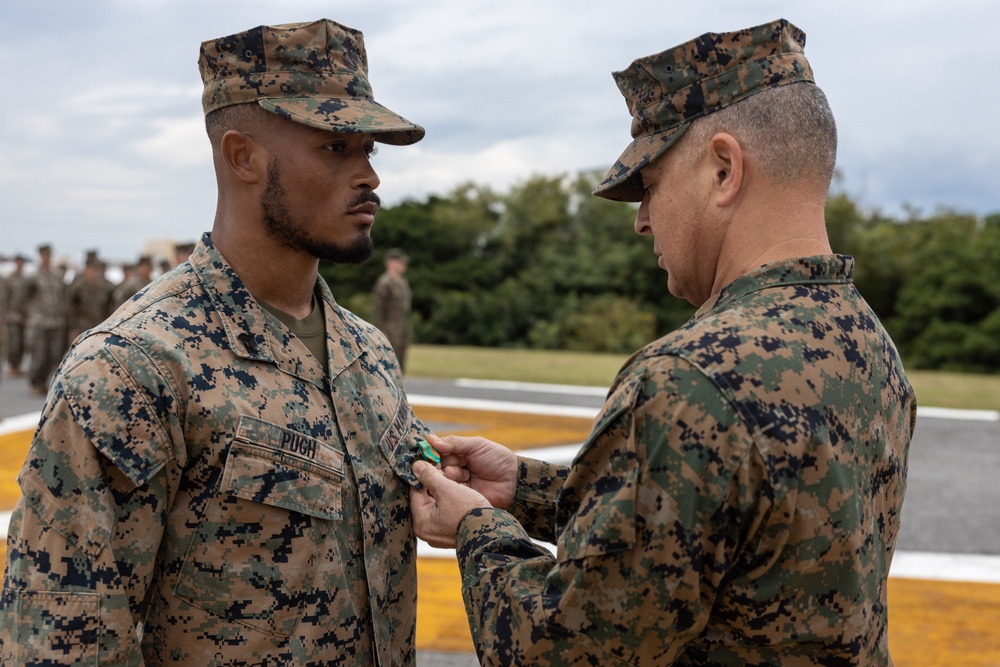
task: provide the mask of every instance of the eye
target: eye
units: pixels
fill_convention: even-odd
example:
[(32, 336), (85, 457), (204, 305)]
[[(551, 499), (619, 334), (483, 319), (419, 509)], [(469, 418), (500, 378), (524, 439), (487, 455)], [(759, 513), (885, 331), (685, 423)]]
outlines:
[(369, 159), (373, 157), (378, 154), (378, 146), (373, 143), (370, 145), (366, 145), (365, 150), (366, 154)]
[(347, 147), (345, 142), (334, 142), (324, 146), (323, 148), (332, 152), (337, 153), (341, 153), (346, 151)]

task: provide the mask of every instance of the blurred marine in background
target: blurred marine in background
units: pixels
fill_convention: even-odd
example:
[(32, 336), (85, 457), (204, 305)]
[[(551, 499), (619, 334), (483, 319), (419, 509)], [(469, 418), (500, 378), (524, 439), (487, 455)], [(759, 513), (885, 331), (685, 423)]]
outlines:
[(405, 277), (409, 259), (401, 249), (393, 248), (387, 251), (384, 258), (385, 271), (377, 280), (373, 289), (372, 322), (386, 335), (397, 357), (401, 370), (405, 372), (406, 359), (412, 336), (411, 310), (412, 306), (412, 294), (410, 286)]

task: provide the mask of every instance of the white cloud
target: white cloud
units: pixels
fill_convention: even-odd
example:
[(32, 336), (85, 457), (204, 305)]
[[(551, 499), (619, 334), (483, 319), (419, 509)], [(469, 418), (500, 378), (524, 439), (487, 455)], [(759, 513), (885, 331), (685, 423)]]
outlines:
[(502, 4), (454, 0), (380, 0), (333, 6), (323, 0), (96, 0), (86, 3), (55, 0), (51, 3), (0, 3), (0, 25), (16, 26), (0, 46), (9, 101), (0, 107), (0, 221), (1, 243), (28, 250), (44, 237), (81, 249), (101, 241), (123, 256), (139, 249), (144, 238), (176, 233), (189, 239), (211, 223), (215, 194), (208, 144), (201, 125), (197, 52), (200, 41), (257, 25), (314, 19), (324, 16), (364, 30), (376, 99), (427, 128), (427, 139), (413, 147), (384, 149), (376, 164), (383, 181), (380, 191), (387, 201), (446, 192), (468, 179), (501, 190), (534, 174), (552, 175), (608, 166), (628, 142), (628, 116), (609, 72), (706, 31), (732, 30), (784, 16), (808, 33), (807, 53), (838, 117), (841, 139), (840, 165), (848, 185), (885, 211), (913, 201), (930, 210), (935, 203), (983, 212), (1000, 210), (1000, 134), (992, 130), (1000, 91), (992, 83), (993, 43), (983, 36), (1000, 32), (1000, 5), (988, 0), (843, 0), (837, 3), (793, 3), (786, 0), (720, 0), (712, 5), (631, 0), (613, 5), (595, 0), (508, 0)]
[(180, 168), (210, 162), (209, 144), (205, 131), (205, 121), (202, 116), (176, 119), (158, 119), (154, 122), (152, 134), (133, 141), (131, 147), (134, 152), (147, 160), (153, 166)]

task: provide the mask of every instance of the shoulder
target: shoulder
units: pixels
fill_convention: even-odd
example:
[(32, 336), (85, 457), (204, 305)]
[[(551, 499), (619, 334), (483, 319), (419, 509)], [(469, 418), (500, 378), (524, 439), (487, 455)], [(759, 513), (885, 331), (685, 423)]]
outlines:
[(219, 339), (218, 329), (222, 326), (213, 315), (214, 307), (210, 297), (192, 271), (170, 274), (149, 284), (138, 296), (125, 301), (100, 325), (92, 329), (89, 337), (109, 337), (126, 341), (143, 349), (148, 354), (155, 356), (169, 355), (193, 341), (201, 341), (204, 345)]

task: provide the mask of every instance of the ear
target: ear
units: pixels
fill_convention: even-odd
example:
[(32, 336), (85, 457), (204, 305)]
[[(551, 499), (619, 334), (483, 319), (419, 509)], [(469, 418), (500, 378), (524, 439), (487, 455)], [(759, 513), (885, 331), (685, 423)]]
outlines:
[(221, 160), (225, 170), (238, 180), (248, 184), (255, 184), (261, 182), (263, 174), (262, 169), (266, 169), (267, 160), (260, 160), (263, 147), (259, 144), (248, 134), (235, 130), (229, 130), (221, 138), (219, 151)]
[(741, 189), (746, 175), (744, 159), (741, 146), (735, 137), (725, 132), (718, 132), (711, 138), (710, 143), (709, 157), (713, 171), (713, 186), (716, 205), (720, 207), (728, 206), (735, 200)]

